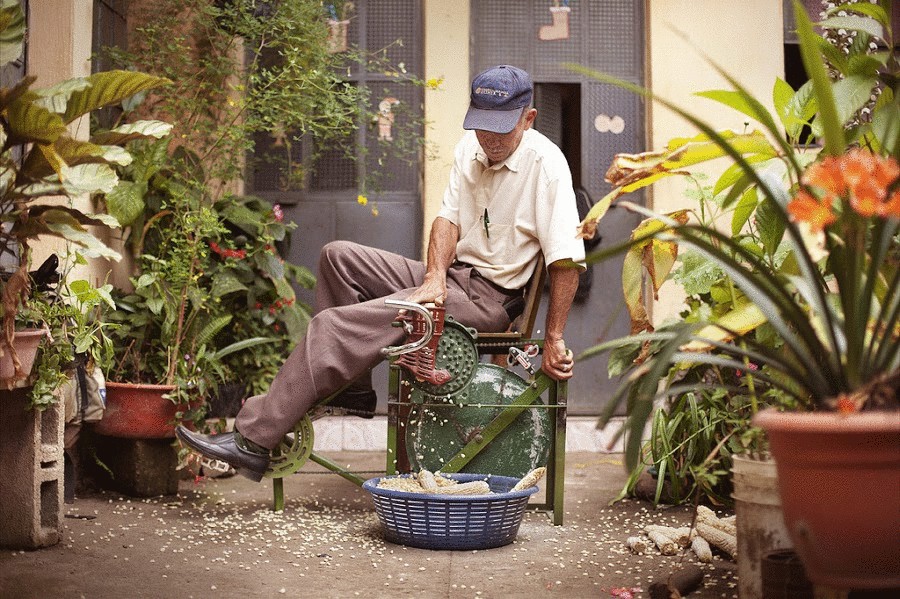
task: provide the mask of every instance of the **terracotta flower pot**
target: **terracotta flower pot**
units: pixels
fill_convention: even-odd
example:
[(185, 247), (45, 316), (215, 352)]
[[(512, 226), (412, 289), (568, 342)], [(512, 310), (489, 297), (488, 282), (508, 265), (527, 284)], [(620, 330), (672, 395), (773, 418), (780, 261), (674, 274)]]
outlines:
[(753, 422), (766, 431), (777, 464), (779, 485), (785, 522), (797, 552), (804, 564), (808, 577), (813, 583), (843, 589), (879, 589), (900, 587), (900, 414), (876, 412), (842, 415), (834, 413), (780, 413), (770, 409), (757, 414)]
[(100, 434), (113, 437), (143, 439), (172, 438), (175, 434), (174, 428), (177, 405), (162, 396), (174, 390), (175, 386), (106, 382), (106, 408), (102, 420), (94, 424), (94, 431)]
[[(15, 332), (13, 340), (14, 346), (21, 365), (22, 371), (27, 374), (31, 371), (41, 340), (45, 334), (44, 329), (30, 329)], [(0, 380), (12, 380), (15, 375), (15, 369), (10, 351), (4, 345), (3, 350), (3, 354), (0, 358)]]

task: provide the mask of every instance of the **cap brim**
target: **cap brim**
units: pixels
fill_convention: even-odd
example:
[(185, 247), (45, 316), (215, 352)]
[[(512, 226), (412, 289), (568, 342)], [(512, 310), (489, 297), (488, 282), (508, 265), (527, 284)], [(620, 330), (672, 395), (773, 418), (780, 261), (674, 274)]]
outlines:
[(467, 130), (482, 130), (502, 134), (508, 133), (513, 130), (518, 122), (525, 107), (505, 111), (480, 109), (470, 106), (464, 119), (463, 128)]

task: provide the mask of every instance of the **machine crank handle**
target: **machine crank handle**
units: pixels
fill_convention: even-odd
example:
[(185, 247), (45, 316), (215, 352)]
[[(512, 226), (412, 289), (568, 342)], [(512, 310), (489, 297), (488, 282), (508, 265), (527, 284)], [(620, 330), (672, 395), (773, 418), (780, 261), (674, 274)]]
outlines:
[(395, 307), (399, 310), (411, 310), (417, 312), (423, 317), (425, 329), (421, 338), (417, 340), (403, 345), (386, 347), (381, 349), (382, 356), (391, 357), (413, 352), (427, 345), (430, 341), (434, 332), (434, 322), (431, 313), (426, 307), (421, 304), (402, 300), (386, 299), (385, 305)]

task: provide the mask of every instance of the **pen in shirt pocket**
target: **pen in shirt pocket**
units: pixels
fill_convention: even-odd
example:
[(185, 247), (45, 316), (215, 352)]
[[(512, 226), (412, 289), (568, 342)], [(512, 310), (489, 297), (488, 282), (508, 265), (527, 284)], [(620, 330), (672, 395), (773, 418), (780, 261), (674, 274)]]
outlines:
[(483, 223), (485, 232), (487, 237), (490, 238), (490, 233), (489, 229), (490, 223), (489, 216), (487, 208), (485, 207), (483, 217)]

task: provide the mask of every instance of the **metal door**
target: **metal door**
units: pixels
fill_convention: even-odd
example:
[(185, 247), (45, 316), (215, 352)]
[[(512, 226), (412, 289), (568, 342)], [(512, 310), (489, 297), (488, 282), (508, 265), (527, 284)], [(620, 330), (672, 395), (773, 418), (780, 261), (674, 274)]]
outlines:
[[(598, 82), (565, 68), (563, 63), (575, 63), (639, 84), (644, 84), (644, 3), (631, 0), (556, 0), (493, 0), (472, 2), (472, 33), (471, 60), (473, 75), (496, 64), (508, 63), (528, 70), (535, 82), (535, 105), (539, 112), (535, 126), (562, 147), (570, 164), (575, 186), (584, 188), (595, 202), (611, 189), (603, 178), (616, 152), (639, 152), (645, 148), (644, 106), (641, 98), (610, 85)], [(624, 307), (621, 283), (621, 259), (592, 266), (587, 276), (592, 279), (589, 291), (577, 300), (570, 314), (566, 334), (567, 344), (577, 353), (599, 342), (629, 333), (628, 313)], [(618, 383), (607, 378), (605, 358), (594, 358), (580, 365), (569, 389), (570, 414), (596, 414)], [(613, 209), (600, 223), (601, 247), (624, 240), (641, 218)], [(548, 300), (545, 296), (538, 322), (538, 330), (542, 329)], [(643, 202), (643, 197), (635, 196), (631, 200)]]
[[(314, 271), (321, 248), (330, 240), (345, 239), (388, 250), (413, 258), (420, 258), (422, 219), (419, 160), (408, 162), (383, 153), (386, 141), (377, 124), (361, 123), (357, 133), (355, 158), (349, 158), (339, 150), (325, 151), (312, 166), (311, 173), (300, 182), (290, 182), (283, 168), (274, 162), (257, 162), (247, 181), (250, 192), (282, 205), (286, 218), (299, 224), (284, 257)], [(355, 0), (346, 19), (346, 43), (365, 52), (384, 50), (384, 57), (393, 65), (401, 65), (409, 73), (422, 76), (422, 18), (420, 0)], [(422, 88), (402, 84), (380, 71), (352, 67), (347, 75), (350, 82), (370, 88), (371, 113), (399, 105), (405, 110), (396, 112), (393, 130), (402, 129), (401, 119), (406, 115), (422, 115)], [(265, 156), (276, 145), (284, 142), (264, 134), (256, 140), (256, 157)], [(358, 203), (358, 195), (365, 192), (369, 202), (366, 207)], [(364, 181), (375, 181), (377, 188), (361, 189)], [(311, 151), (307, 141), (297, 149), (301, 153)], [(300, 292), (304, 300), (312, 301), (310, 292)], [(393, 140), (399, 144), (409, 140)], [(377, 204), (377, 215), (372, 213)]]

